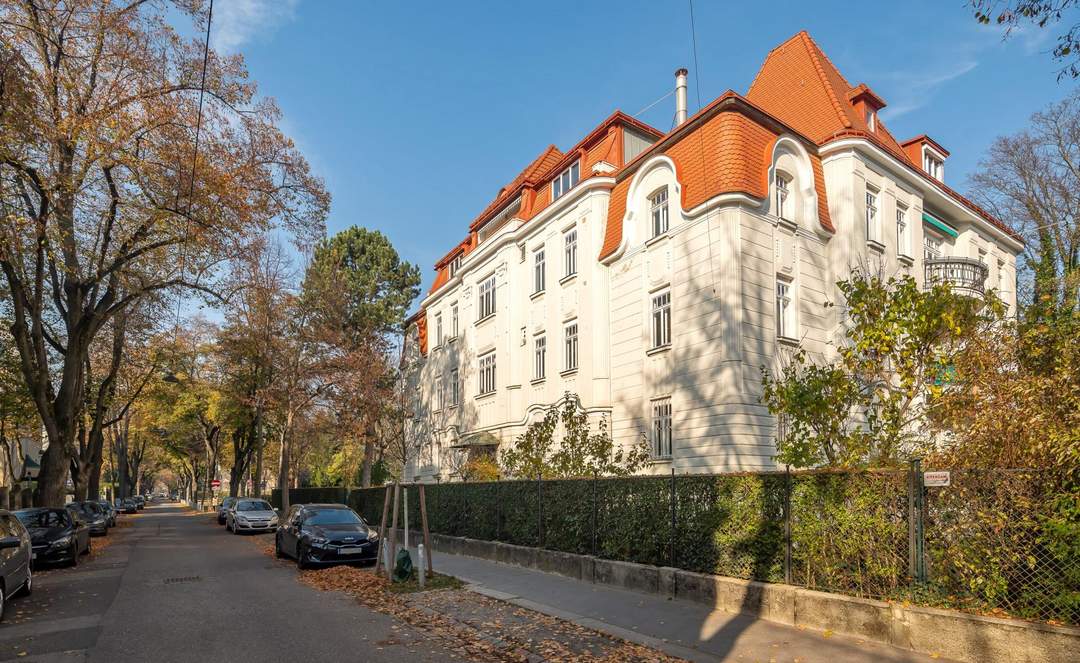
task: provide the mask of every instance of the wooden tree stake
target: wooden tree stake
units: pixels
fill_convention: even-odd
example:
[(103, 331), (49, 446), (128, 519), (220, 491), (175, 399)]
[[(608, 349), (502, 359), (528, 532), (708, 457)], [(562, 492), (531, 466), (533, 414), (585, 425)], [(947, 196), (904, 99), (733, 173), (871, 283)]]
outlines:
[(400, 484), (396, 481), (394, 485), (393, 510), (391, 530), (388, 534), (391, 542), (390, 547), (390, 558), (388, 562), (387, 571), (388, 579), (392, 580), (393, 570), (396, 554), (396, 534), (398, 518), (400, 490)]
[(375, 572), (376, 576), (380, 571), (384, 556), (383, 550), (386, 544), (386, 540), (387, 518), (389, 514), (390, 501), (391, 497), (391, 491), (388, 485), (384, 491), (384, 503), (379, 528), (379, 542), (380, 548), (376, 563)]
[(428, 519), (426, 509), (426, 501), (424, 484), (419, 484), (419, 494), (421, 518), (423, 541), (426, 554), (427, 577), (433, 577), (432, 548), (430, 542), (430, 538), (428, 524)]

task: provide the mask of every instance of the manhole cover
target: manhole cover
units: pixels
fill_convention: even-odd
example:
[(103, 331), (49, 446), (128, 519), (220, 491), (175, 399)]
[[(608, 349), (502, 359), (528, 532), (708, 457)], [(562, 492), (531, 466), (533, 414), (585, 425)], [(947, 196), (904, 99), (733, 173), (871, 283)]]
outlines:
[(177, 577), (167, 578), (164, 580), (164, 584), (172, 584), (189, 583), (201, 581), (202, 578), (199, 576), (185, 576), (181, 577)]

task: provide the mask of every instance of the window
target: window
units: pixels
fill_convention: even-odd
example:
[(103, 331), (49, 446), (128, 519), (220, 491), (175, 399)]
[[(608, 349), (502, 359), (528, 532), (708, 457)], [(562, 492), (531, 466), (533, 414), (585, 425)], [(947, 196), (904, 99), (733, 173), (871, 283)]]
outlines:
[(789, 185), (790, 179), (784, 174), (777, 172), (775, 178), (775, 186), (776, 206), (775, 213), (778, 218), (789, 220), (789, 211), (788, 207), (789, 191)]
[(434, 410), (439, 411), (445, 407), (445, 402), (442, 378), (437, 376), (434, 381), (434, 396), (433, 400), (435, 405)]
[(579, 182), (579, 163), (575, 162), (574, 164), (560, 174), (560, 176), (554, 179), (552, 183), (552, 200), (557, 199), (569, 191), (574, 186)]
[(546, 336), (537, 336), (534, 341), (534, 380), (541, 380), (545, 378), (546, 370)]
[(655, 237), (668, 233), (669, 225), (668, 196), (668, 188), (665, 186), (654, 194), (649, 198), (651, 210), (652, 228), (652, 236)]
[(451, 304), (451, 330), (452, 334), (451, 338), (456, 338), (459, 334), (459, 313), (458, 304), (456, 301)]
[(927, 231), (924, 234), (924, 260), (933, 260), (942, 257), (942, 238)]
[(866, 120), (868, 128), (872, 132), (876, 130), (876, 113), (873, 109), (867, 108), (866, 115)]
[(777, 336), (781, 338), (792, 339), (796, 338), (796, 327), (794, 297), (794, 285), (790, 282), (778, 278), (776, 292), (776, 327)]
[(578, 326), (576, 321), (566, 325), (565, 329), (564, 362), (564, 371), (570, 371), (578, 369)]
[(443, 345), (443, 333), (442, 314), (440, 313), (436, 315), (436, 347)]
[(482, 320), (494, 314), (496, 309), (495, 294), (495, 276), (491, 275), (480, 284), (479, 289), (479, 315), (478, 320)]
[(460, 403), (460, 392), (459, 371), (456, 367), (450, 370), (450, 407), (457, 407)]
[(924, 171), (932, 177), (940, 181), (943, 181), (943, 161), (924, 149), (923, 158), (923, 165)]
[(479, 358), (479, 391), (480, 395), (492, 393), (496, 390), (496, 359), (495, 352), (491, 352)]
[(568, 277), (577, 273), (577, 233), (576, 229), (572, 229), (564, 234), (564, 264), (565, 272), (564, 277)]
[(534, 294), (545, 291), (545, 273), (546, 269), (545, 256), (545, 252), (542, 248), (534, 252)]
[(462, 260), (462, 256), (460, 254), (453, 258), (449, 266), (449, 277), (453, 278), (460, 269)]
[(672, 454), (672, 407), (670, 397), (652, 401), (652, 450), (655, 458), (670, 458)]
[(903, 256), (910, 256), (910, 245), (909, 230), (906, 216), (907, 212), (906, 208), (902, 206), (898, 206), (896, 212), (896, 232), (897, 254)]
[(880, 235), (878, 231), (878, 224), (877, 191), (872, 189), (868, 188), (866, 192), (866, 237), (868, 242), (873, 242), (880, 243)]
[(671, 297), (670, 290), (656, 294), (652, 298), (652, 349), (669, 346), (671, 342)]

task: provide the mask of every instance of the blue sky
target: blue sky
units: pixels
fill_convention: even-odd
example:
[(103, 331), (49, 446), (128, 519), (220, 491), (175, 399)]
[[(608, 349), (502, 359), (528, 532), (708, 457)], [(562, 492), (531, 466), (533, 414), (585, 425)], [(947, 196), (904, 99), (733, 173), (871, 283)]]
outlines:
[[(695, 73), (687, 1), (411, 3), (378, 3), (341, 0), (217, 0), (212, 41), (217, 49), (243, 53), (262, 94), (275, 97), (285, 114), (285, 126), (334, 195), (328, 230), (333, 232), (354, 224), (383, 230), (406, 259), (421, 266), (425, 291), (433, 279), (432, 263), (466, 235), (468, 223), (516, 173), (550, 143), (567, 149), (616, 108), (634, 114), (671, 89), (675, 68), (690, 67), (690, 111), (730, 89), (744, 94), (767, 52), (799, 30), (806, 28), (851, 83), (867, 82), (889, 104), (882, 115), (899, 140), (926, 132), (951, 151), (945, 179), (960, 190), (995, 136), (1021, 130), (1031, 113), (1073, 91), (1074, 83), (1056, 81), (1056, 68), (1048, 54), (1055, 33), (1028, 29), (1003, 42), (998, 28), (977, 26), (963, 0), (864, 4), (856, 14), (850, 2), (696, 2), (698, 69)], [(639, 117), (663, 130), (670, 129), (674, 103), (670, 97)]]

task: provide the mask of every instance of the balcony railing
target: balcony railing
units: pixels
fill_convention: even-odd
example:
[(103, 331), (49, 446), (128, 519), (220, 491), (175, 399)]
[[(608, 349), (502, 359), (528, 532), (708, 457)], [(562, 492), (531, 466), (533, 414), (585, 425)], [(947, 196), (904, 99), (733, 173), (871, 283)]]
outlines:
[(961, 293), (982, 294), (988, 274), (988, 267), (979, 260), (959, 257), (947, 257), (925, 260), (925, 283), (927, 287), (942, 283), (949, 283), (953, 289)]

